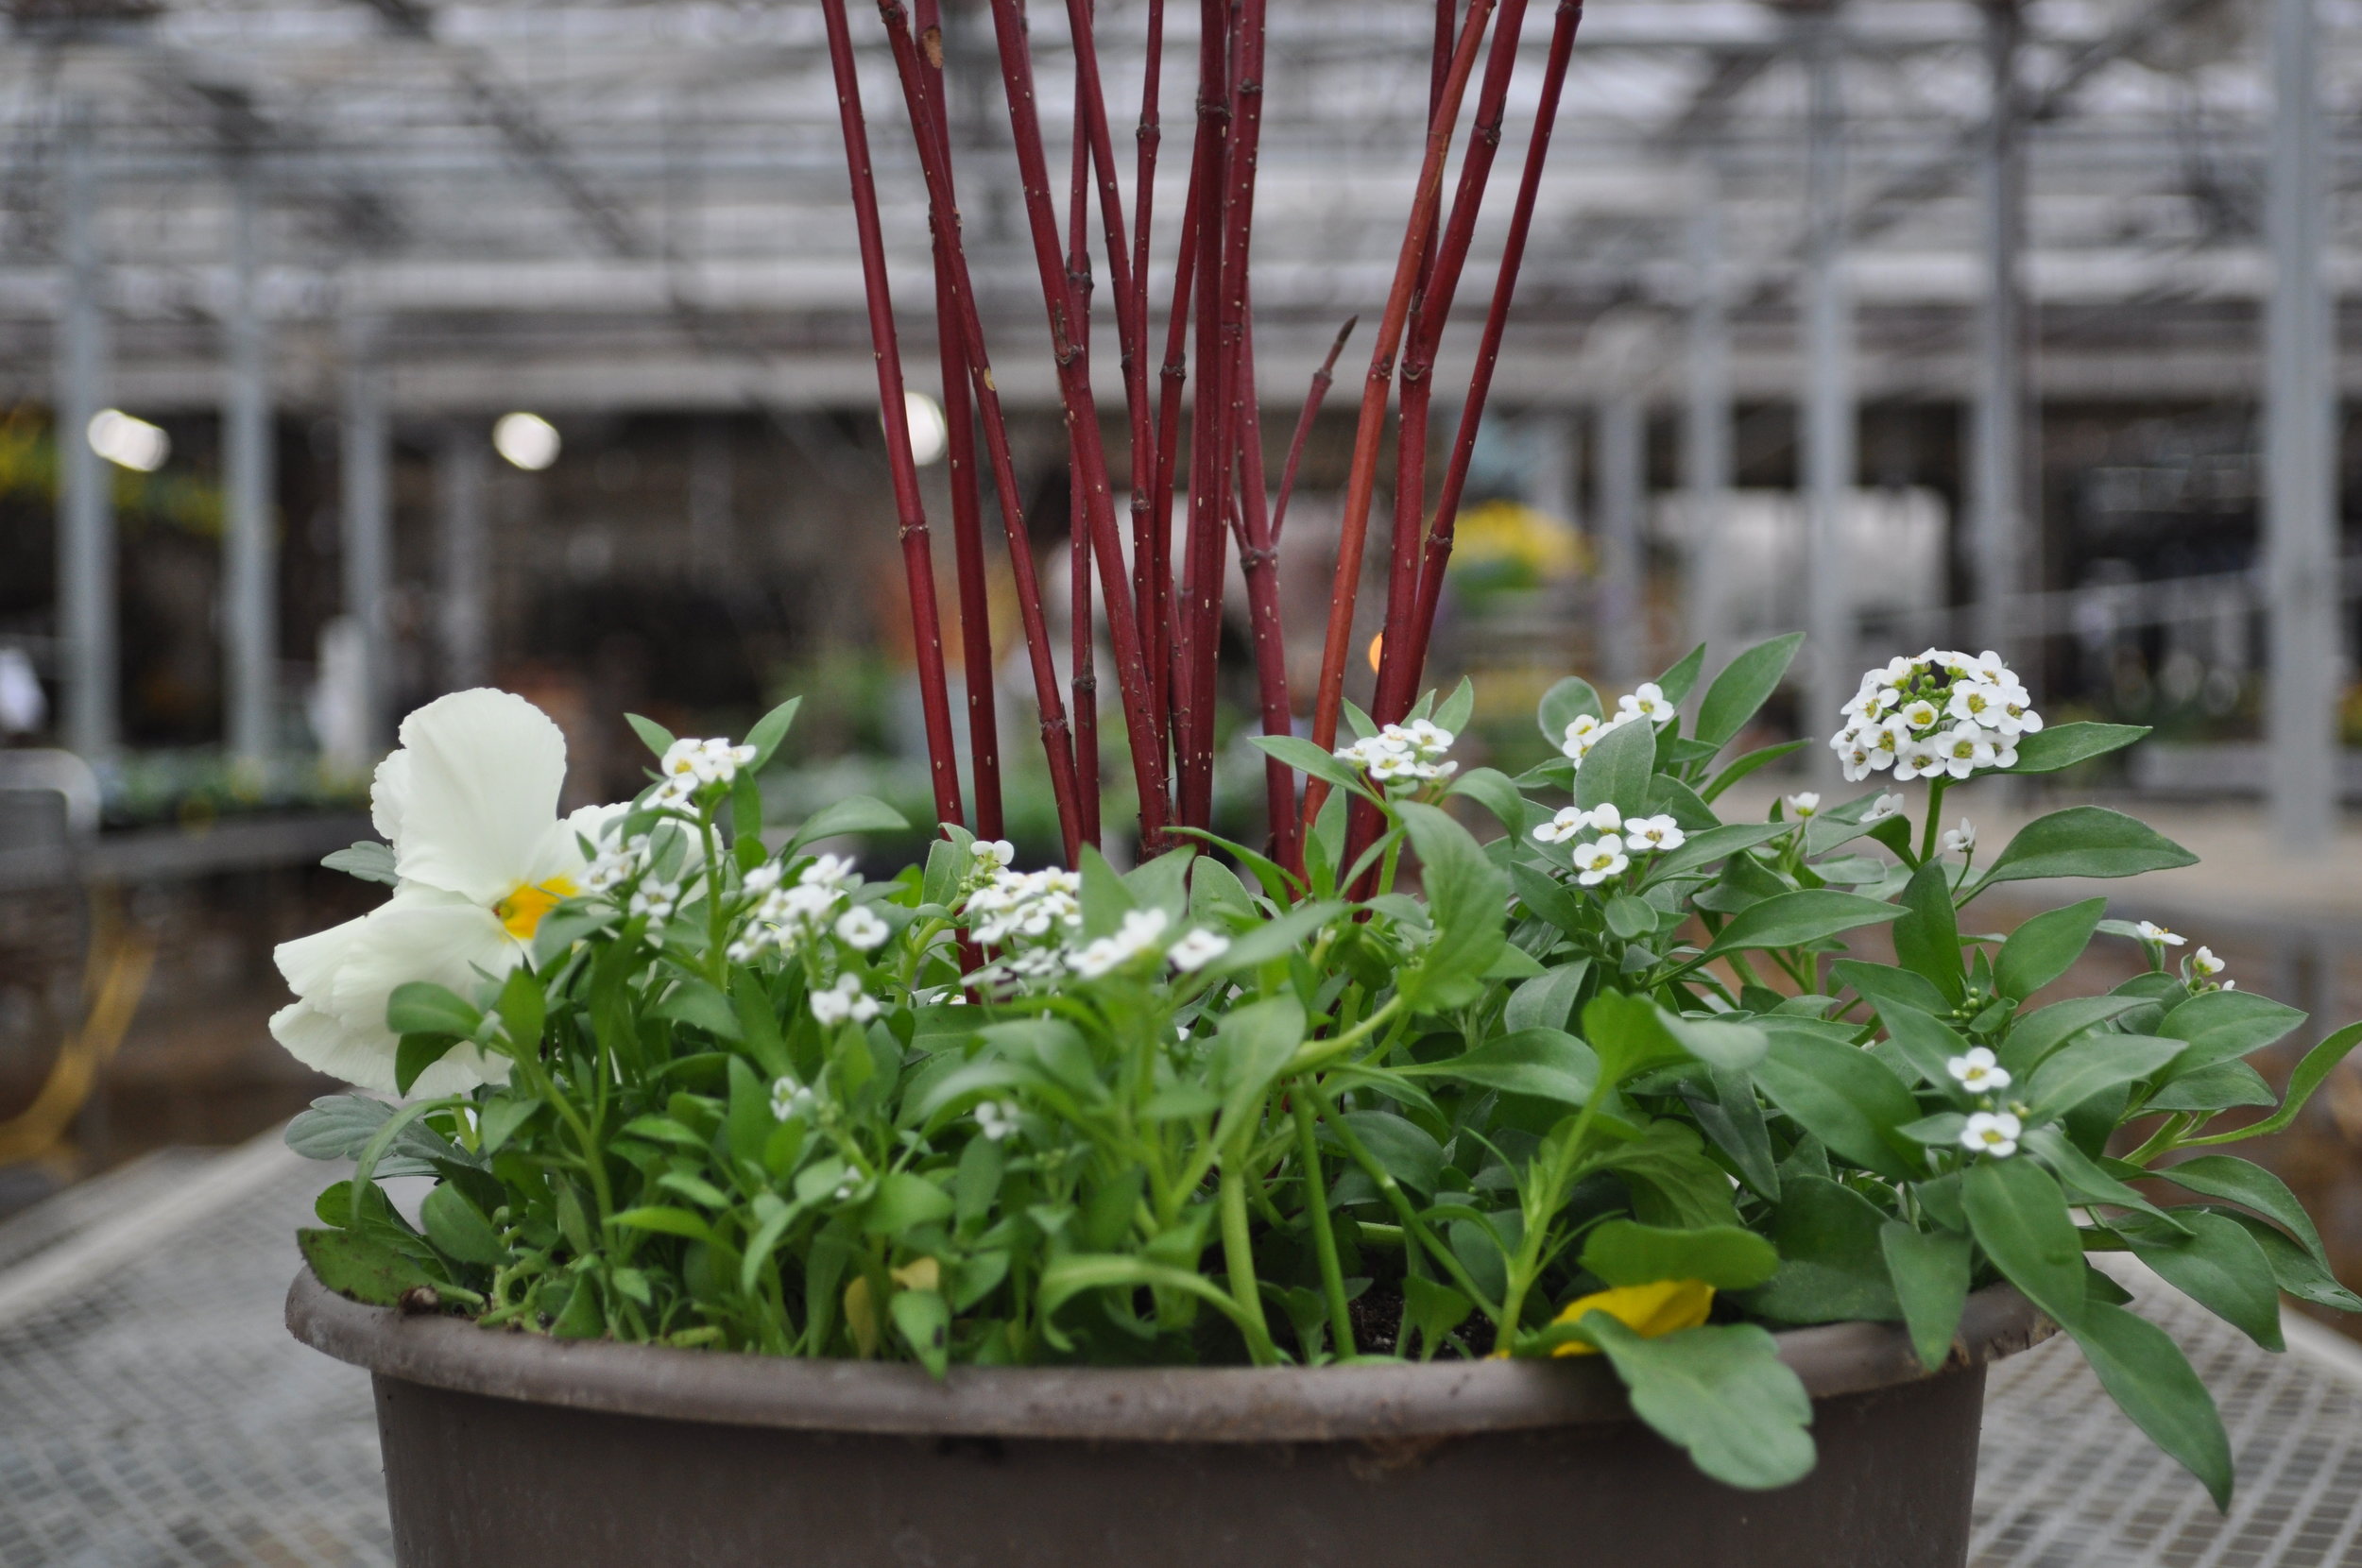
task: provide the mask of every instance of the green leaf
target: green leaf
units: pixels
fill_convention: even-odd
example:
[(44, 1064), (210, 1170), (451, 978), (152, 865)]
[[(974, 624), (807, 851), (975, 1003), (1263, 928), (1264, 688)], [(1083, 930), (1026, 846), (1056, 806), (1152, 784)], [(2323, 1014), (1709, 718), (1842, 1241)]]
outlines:
[(1214, 1044), (1214, 1078), (1224, 1097), (1219, 1134), (1225, 1146), (1248, 1134), (1259, 1119), (1257, 1114), (1275, 1079), (1285, 1069), (1304, 1040), (1309, 1023), (1303, 1006), (1293, 996), (1283, 996), (1240, 1007), (1223, 1018)]
[(1521, 984), (1509, 996), (1503, 1011), (1503, 1027), (1513, 1031), (1534, 1028), (1560, 1030), (1566, 1026), (1592, 966), (1589, 959), (1577, 959)]
[(1190, 1294), (1217, 1307), (1243, 1329), (1247, 1321), (1234, 1299), (1195, 1271), (1154, 1263), (1124, 1255), (1070, 1254), (1052, 1262), (1040, 1275), (1039, 1297), (1042, 1312), (1053, 1312), (1078, 1293), (1098, 1288), (1149, 1288)]
[(1507, 880), (1464, 828), (1437, 808), (1406, 801), (1399, 808), (1402, 822), (1420, 861), (1430, 912), (1438, 933), (1414, 968), (1398, 977), (1398, 989), (1412, 1006), (1429, 1010), (1461, 1005), (1474, 997), (1484, 973), (1505, 942)]
[(1207, 967), (1207, 973), (1216, 976), (1246, 972), (1277, 959), (1284, 959), (1309, 944), (1312, 934), (1344, 913), (1344, 906), (1337, 902), (1320, 901), (1303, 904), (1275, 919), (1253, 928), (1237, 936), (1227, 949)]
[(324, 868), (340, 871), (363, 880), (393, 885), (400, 881), (391, 846), (375, 841), (357, 841), (349, 847), (330, 853), (319, 862)]
[(445, 987), (431, 982), (414, 981), (396, 986), (389, 995), (385, 1021), (388, 1031), (398, 1035), (440, 1034), (465, 1039), (472, 1036), (484, 1019), (479, 1010)]
[(1661, 1436), (1687, 1451), (1702, 1472), (1729, 1485), (1749, 1490), (1769, 1490), (1791, 1484), (1811, 1471), (1817, 1457), (1808, 1428), (1813, 1414), (1809, 1396), (1798, 1375), (1781, 1361), (1772, 1335), (1753, 1324), (1700, 1326), (1648, 1339), (1595, 1309), (1578, 1325), (1615, 1366), (1628, 1389), (1634, 1411)]
[(2218, 1508), (2227, 1509), (2232, 1492), (2233, 1464), (2227, 1437), (2213, 1400), (2179, 1348), (2163, 1330), (2118, 1306), (2096, 1301), (2083, 1305), (2073, 1321), (2062, 1321), (2081, 1349), (2103, 1387), (2142, 1430), (2203, 1483)]
[(675, 738), (670, 731), (655, 722), (638, 714), (625, 713), (626, 721), (652, 754), (660, 758), (673, 745)]
[(2261, 1121), (2228, 1133), (2185, 1140), (2185, 1146), (2223, 1143), (2273, 1133), (2291, 1124), (2315, 1090), (2362, 1040), (2362, 1023), (2354, 1023), (2336, 1031), (2309, 1050), (2293, 1071), (2278, 1111)]
[(1894, 1050), (1930, 1085), (1951, 1094), (1959, 1088), (1948, 1068), (1949, 1061), (1967, 1052), (1968, 1043), (1943, 1022), (1926, 1013), (1899, 1002), (1889, 1002), (1879, 1008), (1879, 1016), (1887, 1026)]
[(692, 976), (682, 979), (672, 991), (652, 1012), (653, 1016), (699, 1028), (723, 1040), (736, 1042), (742, 1038), (743, 1031), (739, 1014), (726, 996), (709, 982)]
[(2145, 1173), (2199, 1193), (2241, 1204), (2269, 1218), (2294, 1235), (2314, 1256), (2327, 1265), (2318, 1230), (2301, 1203), (2281, 1179), (2249, 1161), (2229, 1155), (2201, 1155)]
[(788, 732), (799, 709), (802, 698), (798, 696), (790, 698), (775, 707), (761, 719), (746, 735), (745, 743), (754, 749), (754, 757), (745, 771), (751, 774), (760, 772), (766, 767)]
[(2176, 1064), (2176, 1076), (2245, 1056), (2283, 1039), (2304, 1022), (2307, 1014), (2259, 995), (2237, 991), (2212, 991), (2194, 997), (2168, 1011), (2155, 1032), (2190, 1044)]
[(1494, 768), (1480, 767), (1463, 774), (1451, 785), (1449, 793), (1474, 800), (1500, 823), (1509, 834), (1523, 843), (1529, 819), (1537, 812), (1508, 776)]
[(1365, 793), (1369, 788), (1361, 768), (1340, 758), (1308, 739), (1290, 735), (1258, 735), (1248, 737), (1252, 744), (1291, 768), (1342, 789)]
[(1729, 824), (1687, 834), (1682, 846), (1648, 861), (1650, 881), (1713, 865), (1738, 852), (1793, 832), (1793, 825), (1789, 823)]
[(1445, 1165), (1442, 1148), (1432, 1136), (1408, 1119), (1385, 1111), (1356, 1111), (1344, 1114), (1343, 1121), (1383, 1169), (1400, 1185), (1429, 1196), (1437, 1189)]
[(1899, 1219), (1890, 1219), (1880, 1227), (1881, 1247), (1892, 1287), (1916, 1352), (1925, 1370), (1938, 1372), (1949, 1357), (1971, 1280), (1972, 1247), (1969, 1237), (1951, 1231), (1923, 1232)]
[(889, 1304), (889, 1312), (898, 1331), (932, 1374), (941, 1379), (948, 1370), (950, 1314), (949, 1304), (938, 1290), (897, 1290)]
[(1791, 1175), (1783, 1180), (1781, 1204), (1772, 1218), (1772, 1239), (1781, 1258), (1779, 1270), (1764, 1287), (1746, 1293), (1740, 1304), (1750, 1312), (1781, 1323), (1807, 1323), (1861, 1320), (1891, 1321), (1903, 1317), (1881, 1248), (1881, 1229), (1888, 1216), (1858, 1193), (1837, 1183), (1814, 1176)]
[(1446, 1061), (1397, 1069), (1407, 1074), (1438, 1076), (1498, 1090), (1579, 1106), (1590, 1099), (1599, 1077), (1599, 1059), (1588, 1045), (1556, 1029), (1535, 1027), (1491, 1038), (1472, 1050)]
[(2146, 1004), (2142, 997), (2112, 996), (2072, 997), (2016, 1016), (1995, 1054), (2016, 1080), (2029, 1075), (2048, 1054), (2081, 1032)]
[(510, 970), (493, 1005), (501, 1020), (504, 1033), (512, 1048), (521, 1052), (532, 1053), (539, 1047), (546, 1018), (547, 1005), (540, 980), (529, 969), (522, 966)]
[(2017, 743), (2018, 759), (2011, 767), (1999, 771), (2011, 774), (2027, 775), (2054, 772), (2132, 744), (2151, 732), (2148, 726), (2090, 723), (2070, 723), (2048, 726), (2033, 734), (2019, 737)]
[(2113, 1220), (2110, 1226), (2130, 1244), (2135, 1255), (2176, 1288), (2240, 1330), (2266, 1351), (2285, 1350), (2280, 1319), (2280, 1304), (2268, 1259), (2248, 1229), (2224, 1216), (2191, 1207), (2168, 1224), (2135, 1216)]
[(1823, 888), (1783, 893), (1759, 900), (1737, 913), (1705, 951), (1710, 956), (1748, 949), (1790, 947), (1817, 942), (1843, 931), (1897, 918), (1904, 912), (1898, 905)]
[(1739, 734), (1778, 687), (1803, 639), (1803, 633), (1793, 633), (1757, 644), (1739, 654), (1717, 674), (1701, 702), (1695, 732), (1697, 739), (1720, 748)]
[(405, 1292), (417, 1287), (432, 1287), (434, 1282), (417, 1262), (378, 1240), (350, 1230), (303, 1228), (296, 1232), (300, 1249), (319, 1283), (343, 1295), (374, 1305), (396, 1306)]
[(1431, 1358), (1449, 1334), (1467, 1319), (1475, 1305), (1467, 1296), (1445, 1283), (1416, 1275), (1407, 1275), (1401, 1284), (1411, 1328), (1419, 1336), (1424, 1358)]
[(1655, 680), (1666, 701), (1678, 705), (1694, 687), (1703, 668), (1707, 646), (1701, 641)]
[(1966, 995), (1960, 939), (1947, 868), (1932, 859), (1920, 866), (1906, 884), (1900, 901), (1905, 911), (1893, 925), (1892, 939), (1900, 966), (1928, 980), (1953, 1003)]
[(1850, 986), (1883, 1014), (1889, 1002), (1897, 1002), (1934, 1016), (1948, 1012), (1946, 997), (1921, 975), (1899, 967), (1850, 959), (1841, 959), (1831, 963), (1831, 980), (1841, 985)]
[(458, 1262), (488, 1267), (495, 1266), (505, 1260), (506, 1253), (497, 1235), (479, 1208), (456, 1186), (447, 1182), (436, 1185), (422, 1202), (420, 1213), (422, 1226), (429, 1240), (447, 1256)]
[[(1465, 728), (1474, 709), (1476, 695), (1473, 680), (1464, 676), (1450, 695), (1435, 707), (1432, 720), (1440, 728), (1456, 733)], [(1431, 691), (1428, 696), (1431, 702), (1433, 695)]]
[(1863, 1167), (1898, 1180), (1910, 1180), (1927, 1174), (1922, 1155), (1895, 1133), (1898, 1128), (1919, 1117), (1919, 1109), (1909, 1090), (1877, 1059), (1857, 1048), (1804, 1031), (1773, 1025), (1770, 1053), (1753, 1068), (1755, 1081), (1774, 1105), (1834, 1151)]
[(1964, 1174), (1961, 1196), (1973, 1236), (2003, 1273), (2051, 1318), (2071, 1327), (2086, 1301), (2081, 1241), (2058, 1184), (2032, 1159), (1983, 1157)]
[(1714, 1092), (1709, 1099), (1700, 1087), (1686, 1084), (1682, 1092), (1700, 1128), (1725, 1155), (1747, 1186), (1766, 1202), (1778, 1202), (1782, 1190), (1770, 1141), (1768, 1128), (1750, 1075), (1744, 1070), (1710, 1069), (1709, 1077)]
[(402, 1035), (396, 1053), (395, 1071), (397, 1094), (407, 1097), (419, 1078), (429, 1068), (458, 1047), (463, 1042), (447, 1034), (418, 1033)]
[(2101, 808), (2082, 805), (2045, 815), (2021, 829), (1975, 886), (1977, 891), (1998, 882), (2050, 878), (2117, 878), (2195, 864), (2198, 858), (2131, 817)]
[(1796, 740), (1766, 746), (1741, 756), (1727, 766), (1700, 793), (1703, 799), (1710, 804), (1735, 784), (1763, 766), (1794, 754), (1812, 742), (1806, 740)]
[(2340, 1284), (2326, 1267), (2302, 1245), (2267, 1221), (2247, 1212), (2207, 1205), (2193, 1205), (2238, 1222), (2258, 1243), (2268, 1261), (2277, 1287), (2294, 1297), (2342, 1312), (2362, 1312), (2362, 1299)]
[(2143, 1035), (2097, 1034), (2070, 1045), (2048, 1056), (2033, 1073), (2024, 1093), (2033, 1107), (2032, 1120), (2046, 1120), (2061, 1116), (2108, 1088), (2146, 1079), (2174, 1060), (2186, 1048), (2182, 1041)]
[(902, 813), (882, 802), (864, 795), (853, 795), (834, 801), (813, 814), (796, 832), (783, 853), (791, 858), (807, 844), (841, 836), (873, 832), (907, 832), (911, 825)]
[(2037, 1127), (2026, 1133), (2021, 1141), (2053, 1171), (2072, 1199), (2081, 1203), (2103, 1203), (2128, 1208), (2172, 1227), (2180, 1221), (2102, 1168), (2058, 1127)]
[(1555, 748), (1563, 745), (1567, 725), (1580, 717), (1604, 718), (1604, 708), (1595, 688), (1580, 677), (1568, 676), (1558, 681), (1544, 695), (1537, 706), (1537, 724), (1545, 739)]
[(2108, 905), (2105, 898), (2097, 898), (2036, 915), (2023, 922), (2003, 944), (1995, 963), (1995, 984), (1999, 995), (2021, 1001), (2065, 974), (2084, 952)]
[(1639, 1139), (1611, 1149), (1598, 1158), (1596, 1167), (1612, 1171), (1625, 1180), (1636, 1218), (1647, 1223), (1686, 1228), (1738, 1224), (1729, 1174), (1704, 1154), (1701, 1134), (1686, 1123), (1668, 1117), (1650, 1122)]
[(1652, 723), (1635, 719), (1610, 729), (1594, 742), (1576, 775), (1575, 802), (1585, 810), (1612, 802), (1627, 816), (1646, 814), (1652, 779), (1654, 773), (1657, 737)]
[(1605, 909), (1606, 923), (1611, 932), (1624, 942), (1634, 942), (1653, 934), (1656, 929), (1656, 912), (1651, 905), (1628, 894), (1619, 893), (1611, 897)]
[(626, 1209), (610, 1217), (608, 1223), (624, 1228), (680, 1236), (688, 1239), (710, 1242), (714, 1239), (712, 1232), (705, 1220), (692, 1211), (673, 1205), (643, 1205)]
[(1721, 1290), (1749, 1289), (1770, 1279), (1781, 1264), (1772, 1243), (1745, 1229), (1726, 1226), (1677, 1229), (1645, 1225), (1622, 1218), (1607, 1220), (1591, 1233), (1581, 1254), (1581, 1265), (1611, 1287), (1638, 1286), (1668, 1280), (1696, 1279)]
[(890, 1171), (880, 1180), (878, 1190), (863, 1214), (863, 1233), (875, 1236), (899, 1234), (916, 1226), (949, 1219), (954, 1211), (954, 1201), (942, 1187), (910, 1171)]
[(2275, 1105), (2279, 1098), (2257, 1071), (2243, 1061), (2227, 1061), (2185, 1074), (2175, 1071), (2165, 1085), (2145, 1098), (2140, 1108), (2145, 1112), (2183, 1111), (2218, 1112), (2236, 1107)]

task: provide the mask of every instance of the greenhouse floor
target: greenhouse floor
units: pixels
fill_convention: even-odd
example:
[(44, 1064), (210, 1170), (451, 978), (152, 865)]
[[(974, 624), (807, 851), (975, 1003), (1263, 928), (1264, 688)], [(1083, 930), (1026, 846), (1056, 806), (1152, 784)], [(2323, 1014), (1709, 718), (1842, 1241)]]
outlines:
[[(367, 1376), (294, 1343), (281, 1325), (281, 1302), (298, 1259), (291, 1239), (324, 1172), (282, 1150), (274, 1132), (231, 1153), (171, 1150), (60, 1195), (0, 1227), (0, 1562), (14, 1568), (391, 1563), (392, 1559)], [(2239, 1460), (2240, 1494), (2229, 1517), (2218, 1516), (2195, 1482), (2155, 1452), (2104, 1397), (2070, 1343), (2059, 1339), (1994, 1369), (1986, 1412), (1972, 1561), (1978, 1568), (2307, 1568), (2362, 1563), (2362, 1350), (2303, 1320), (2289, 1320), (2290, 1355), (2269, 1356), (2204, 1313), (2166, 1297), (2143, 1304), (2186, 1347), (2222, 1406)]]

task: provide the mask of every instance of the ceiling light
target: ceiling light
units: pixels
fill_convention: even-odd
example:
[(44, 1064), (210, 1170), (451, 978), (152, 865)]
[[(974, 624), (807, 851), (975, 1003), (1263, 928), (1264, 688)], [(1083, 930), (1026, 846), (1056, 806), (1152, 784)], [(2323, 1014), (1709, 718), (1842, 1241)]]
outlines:
[(519, 469), (534, 472), (548, 469), (557, 458), (562, 445), (558, 431), (548, 420), (528, 412), (511, 412), (501, 417), (494, 424), (491, 443), (502, 457)]
[(153, 472), (163, 465), (171, 451), (168, 434), (158, 426), (114, 409), (105, 409), (94, 416), (87, 426), (87, 439), (92, 451), (109, 462), (140, 472)]

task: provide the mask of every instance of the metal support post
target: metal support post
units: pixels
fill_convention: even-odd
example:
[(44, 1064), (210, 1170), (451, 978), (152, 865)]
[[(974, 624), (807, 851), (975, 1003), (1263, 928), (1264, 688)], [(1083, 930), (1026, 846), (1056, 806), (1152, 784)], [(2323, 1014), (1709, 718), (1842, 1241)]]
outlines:
[(61, 173), (62, 245), (66, 274), (56, 366), (58, 384), (54, 433), (60, 485), (57, 618), (64, 703), (62, 737), (68, 747), (94, 762), (112, 754), (118, 742), (117, 560), (111, 471), (90, 446), (88, 427), (104, 403), (109, 345), (95, 224), (94, 137), (91, 106), (79, 99), (68, 107)]
[(485, 685), (489, 677), (489, 557), (485, 501), (488, 463), (486, 440), (476, 422), (461, 421), (447, 428), (436, 456), (439, 512), (436, 584), (442, 685), (451, 691)]
[[(1810, 91), (1806, 251), (1804, 308), (1807, 383), (1802, 437), (1807, 542), (1805, 569), (1808, 707), (1804, 728), (1817, 740), (1834, 731), (1856, 679), (1851, 573), (1842, 531), (1848, 520), (1857, 466), (1857, 413), (1853, 376), (1854, 329), (1845, 269), (1843, 131), (1838, 41), (1833, 16), (1824, 11), (1803, 19)], [(1818, 777), (1834, 784), (1837, 772), (1834, 753), (1818, 743), (1808, 748)]]
[(2316, 0), (2272, 0), (2271, 14), (2272, 121), (2268, 153), (2267, 223), (2274, 271), (2267, 319), (2267, 383), (2264, 404), (2266, 571), (2269, 586), (2268, 798), (2276, 839), (2290, 853), (2318, 852), (2333, 839), (2336, 825), (2336, 707), (2344, 661), (2338, 624), (2336, 399), (2330, 375), (2335, 350), (2321, 264), (2327, 203)]
[(1602, 676), (1620, 692), (1639, 680), (1648, 662), (1644, 591), (1642, 511), (1645, 484), (1645, 414), (1637, 395), (1627, 389), (1600, 405), (1597, 416), (1597, 486), (1600, 550), (1597, 611)]
[(1682, 452), (1688, 548), (1684, 587), (1685, 641), (1709, 644), (1709, 665), (1724, 651), (1714, 646), (1730, 635), (1720, 620), (1723, 592), (1720, 571), (1729, 493), (1733, 485), (1733, 418), (1727, 312), (1721, 257), (1722, 244), (1720, 179), (1709, 170), (1702, 180), (1692, 212), (1688, 239), (1691, 293), (1688, 300), (1686, 374)]
[(390, 743), (390, 670), (386, 606), (390, 564), (390, 517), (388, 488), (389, 426), (385, 381), (374, 323), (353, 318), (347, 322), (341, 432), (342, 556), (344, 609), (358, 628), (361, 652), (361, 690), (366, 709), (362, 731), (366, 751), (380, 752)]
[(224, 412), (226, 516), (222, 617), (227, 656), (227, 741), (232, 759), (241, 769), (262, 769), (275, 751), (277, 649), (276, 557), (268, 339), (262, 313), (256, 179), (249, 155), (241, 155), (232, 170), (232, 279), (227, 325), (229, 379)]
[(688, 500), (692, 569), (698, 584), (716, 591), (727, 589), (733, 558), (734, 471), (728, 427), (718, 416), (699, 419), (692, 437)]
[(2024, 30), (2019, 0), (1985, 0), (1985, 36), (1991, 105), (1980, 151), (1984, 294), (1977, 323), (1977, 355), (1969, 481), (1970, 547), (1974, 598), (1973, 635), (1978, 646), (2023, 658), (2011, 644), (2010, 605), (2024, 589), (2025, 537), (2028, 514), (2025, 465), (2026, 403), (2024, 379), (2024, 348), (2027, 319), (2021, 262), (2025, 240), (2025, 171), (2016, 64)]

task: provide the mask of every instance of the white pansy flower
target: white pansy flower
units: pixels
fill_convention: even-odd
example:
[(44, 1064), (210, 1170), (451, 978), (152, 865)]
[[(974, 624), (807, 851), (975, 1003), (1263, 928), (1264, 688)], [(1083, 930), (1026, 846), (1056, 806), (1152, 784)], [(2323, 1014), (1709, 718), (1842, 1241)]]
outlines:
[[(622, 806), (585, 808), (561, 820), (556, 808), (567, 767), (564, 738), (554, 722), (523, 698), (488, 688), (449, 694), (413, 712), (401, 725), (400, 747), (378, 765), (371, 793), (373, 824), (391, 844), (398, 879), (392, 897), (368, 914), (278, 946), (274, 959), (297, 998), (269, 1020), (273, 1037), (306, 1065), (376, 1093), (396, 1093), (395, 1060), (400, 1041), (385, 1025), (388, 997), (400, 984), (431, 980), (469, 997), (524, 961), (542, 917), (562, 899), (588, 890), (584, 842), (596, 844)], [(507, 1080), (509, 1062), (463, 1043), (422, 1072), (411, 1094), (430, 1099)]]
[(1973, 853), (1977, 844), (1977, 833), (1972, 821), (1963, 815), (1958, 828), (1943, 832), (1940, 840), (1942, 850), (1948, 854), (1967, 855)]
[(867, 1022), (878, 1014), (880, 1008), (876, 999), (866, 995), (860, 977), (845, 973), (831, 987), (813, 991), (808, 1002), (814, 1018), (825, 1026), (832, 1026), (846, 1021)]
[(1184, 972), (1194, 972), (1203, 968), (1228, 949), (1231, 944), (1229, 938), (1202, 928), (1191, 929), (1172, 945), (1167, 955), (1169, 962), (1177, 969)]
[(2144, 920), (2138, 923), (2137, 929), (2142, 939), (2165, 946), (2182, 946), (2186, 942), (2184, 937), (2150, 921)]
[(2011, 1074), (1998, 1065), (1994, 1053), (1989, 1048), (1976, 1047), (1960, 1056), (1950, 1058), (1946, 1065), (1948, 1073), (1969, 1092), (1982, 1094), (2006, 1089), (2012, 1082)]
[(1894, 793), (1886, 793), (1878, 795), (1858, 821), (1866, 827), (1901, 814), (1905, 803), (1902, 794)]
[(1068, 961), (1074, 972), (1086, 978), (1099, 978), (1160, 946), (1162, 934), (1170, 921), (1163, 910), (1127, 911), (1117, 932), (1093, 941), (1070, 955)]
[(1977, 1112), (1970, 1115), (1960, 1134), (1960, 1143), (1965, 1149), (1995, 1157), (2006, 1157), (2015, 1153), (2023, 1129), (2020, 1117), (2009, 1112)]
[(1630, 863), (1619, 836), (1610, 834), (1578, 847), (1573, 856), (1573, 862), (1578, 872), (1578, 881), (1584, 886), (1595, 886), (1624, 871)]
[(1654, 816), (1633, 819), (1623, 826), (1622, 839), (1628, 851), (1636, 854), (1667, 852), (1681, 847), (1686, 838), (1674, 817), (1668, 813)]
[(1677, 716), (1677, 707), (1665, 698), (1660, 687), (1654, 683), (1643, 683), (1633, 692), (1618, 699), (1619, 715), (1636, 716), (1656, 724), (1669, 721)]
[(1531, 834), (1538, 843), (1552, 844), (1568, 842), (1592, 826), (1591, 813), (1577, 808), (1569, 807), (1559, 810), (1549, 822), (1537, 826)]
[(838, 939), (865, 953), (885, 943), (891, 933), (885, 922), (867, 907), (856, 907), (838, 918), (833, 929)]
[(1790, 816), (1797, 820), (1807, 820), (1818, 813), (1822, 797), (1817, 792), (1801, 792), (1784, 797), (1784, 803)]

